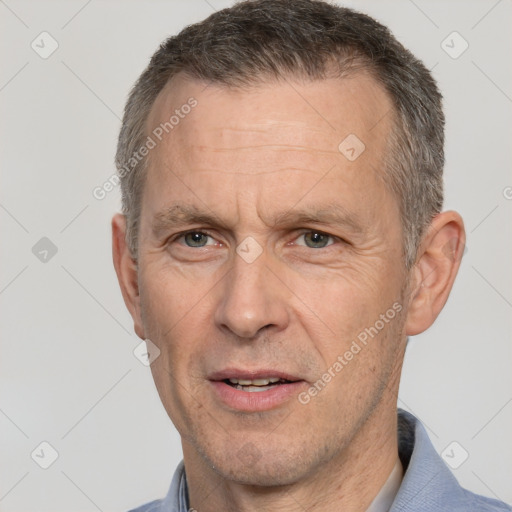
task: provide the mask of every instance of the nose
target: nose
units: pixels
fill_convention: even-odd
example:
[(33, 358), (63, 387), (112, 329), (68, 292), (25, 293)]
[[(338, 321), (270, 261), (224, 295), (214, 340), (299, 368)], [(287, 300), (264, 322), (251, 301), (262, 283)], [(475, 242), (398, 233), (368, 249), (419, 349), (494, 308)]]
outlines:
[(248, 263), (238, 255), (234, 256), (233, 267), (224, 280), (224, 287), (220, 288), (221, 297), (217, 306), (215, 316), (216, 325), (223, 330), (227, 330), (240, 338), (253, 339), (266, 330), (272, 329), (277, 332), (287, 328), (289, 321), (289, 311), (287, 305), (288, 289), (278, 278), (275, 271), (271, 270), (266, 261), (266, 256), (264, 252), (255, 261)]

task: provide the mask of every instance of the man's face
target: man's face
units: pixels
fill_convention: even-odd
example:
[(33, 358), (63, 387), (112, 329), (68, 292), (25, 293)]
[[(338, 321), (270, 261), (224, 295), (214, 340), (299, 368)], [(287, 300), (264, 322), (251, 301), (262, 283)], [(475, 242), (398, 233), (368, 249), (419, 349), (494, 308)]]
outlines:
[[(397, 202), (384, 183), (385, 139), (391, 128), (391, 102), (379, 86), (364, 74), (349, 79), (317, 81), (305, 84), (286, 81), (242, 89), (230, 89), (176, 78), (158, 97), (148, 121), (148, 134), (194, 96), (198, 103), (151, 152), (142, 203), (138, 277), (143, 335), (159, 347), (161, 354), (152, 365), (155, 382), (165, 408), (182, 436), (185, 455), (194, 454), (222, 475), (241, 482), (268, 485), (287, 484), (309, 476), (326, 462), (344, 454), (368, 420), (385, 408), (393, 409), (404, 345), (402, 301), (406, 275), (402, 260), (402, 234)], [(246, 386), (242, 380), (264, 379)], [(269, 379), (286, 379), (273, 384)]]

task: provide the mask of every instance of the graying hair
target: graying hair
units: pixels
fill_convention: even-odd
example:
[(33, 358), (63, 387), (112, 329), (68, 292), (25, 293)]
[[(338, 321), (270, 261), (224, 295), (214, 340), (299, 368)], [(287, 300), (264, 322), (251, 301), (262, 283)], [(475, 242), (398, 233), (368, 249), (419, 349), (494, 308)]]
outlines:
[(201, 22), (188, 26), (179, 33), (163, 42), (132, 89), (126, 105), (117, 148), (116, 163), (121, 184), (123, 212), (127, 220), (127, 242), (133, 257), (137, 260), (139, 219), (148, 158), (132, 158), (147, 141), (146, 123), (155, 99), (169, 81), (180, 72), (190, 78), (229, 87), (242, 87), (289, 77), (314, 81), (332, 76), (343, 77), (365, 69), (384, 87), (393, 102), (393, 128), (388, 138), (388, 150), (383, 157), (382, 179), (397, 198), (402, 223), (404, 263), (408, 269), (414, 264), (418, 245), (433, 217), (441, 211), (443, 201), (444, 123), (441, 94), (429, 70), (393, 37), (389, 29), (365, 14), (318, 0), (249, 0), (216, 12)]

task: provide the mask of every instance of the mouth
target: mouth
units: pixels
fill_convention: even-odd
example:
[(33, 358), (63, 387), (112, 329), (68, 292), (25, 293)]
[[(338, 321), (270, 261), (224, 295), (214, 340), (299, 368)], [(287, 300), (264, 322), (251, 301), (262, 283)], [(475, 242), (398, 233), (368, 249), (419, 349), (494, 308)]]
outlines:
[(248, 379), (231, 378), (223, 380), (226, 384), (238, 390), (249, 392), (260, 392), (269, 390), (284, 384), (288, 384), (298, 381), (293, 381), (277, 377), (268, 377), (270, 378)]
[(212, 389), (217, 399), (231, 409), (248, 412), (263, 411), (278, 407), (288, 402), (307, 385), (305, 380), (293, 375), (274, 370), (266, 369), (252, 371), (236, 369), (227, 369), (210, 375), (208, 380), (212, 383)]

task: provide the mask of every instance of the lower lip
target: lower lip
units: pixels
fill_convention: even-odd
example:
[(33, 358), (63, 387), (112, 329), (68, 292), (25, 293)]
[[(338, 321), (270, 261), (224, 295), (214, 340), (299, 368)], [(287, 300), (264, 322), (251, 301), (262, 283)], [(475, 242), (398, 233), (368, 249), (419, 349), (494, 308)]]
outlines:
[(220, 399), (223, 402), (231, 408), (241, 411), (249, 412), (269, 410), (282, 404), (298, 394), (305, 385), (305, 381), (300, 381), (277, 385), (270, 389), (265, 391), (258, 391), (250, 392), (237, 389), (227, 384), (223, 381), (210, 381), (216, 394)]

